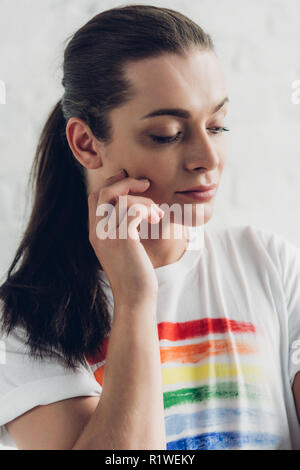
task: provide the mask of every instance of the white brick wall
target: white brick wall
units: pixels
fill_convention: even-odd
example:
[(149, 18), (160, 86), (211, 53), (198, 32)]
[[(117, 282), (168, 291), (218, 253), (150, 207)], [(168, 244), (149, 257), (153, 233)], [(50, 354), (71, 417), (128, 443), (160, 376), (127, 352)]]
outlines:
[(227, 123), (232, 132), (227, 134), (228, 144), (227, 164), (217, 198), (214, 217), (208, 225), (217, 226), (251, 223), (282, 233), (300, 247), (300, 222), (298, 209), (300, 197), (300, 106), (291, 103), (292, 82), (300, 78), (300, 0), (191, 0), (182, 0), (130, 2), (83, 0), (0, 0), (0, 79), (6, 83), (6, 103), (0, 106), (0, 275), (4, 271), (16, 248), (24, 222), (25, 186), (38, 136), (50, 108), (62, 94), (60, 65), (63, 57), (64, 40), (98, 12), (116, 6), (132, 3), (145, 3), (177, 9), (194, 19), (212, 35), (224, 71), (231, 102)]

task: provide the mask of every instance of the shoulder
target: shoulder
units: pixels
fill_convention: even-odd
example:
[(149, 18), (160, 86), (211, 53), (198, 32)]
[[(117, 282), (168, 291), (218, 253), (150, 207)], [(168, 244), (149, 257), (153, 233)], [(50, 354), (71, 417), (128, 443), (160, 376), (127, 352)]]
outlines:
[(270, 263), (278, 269), (282, 269), (286, 266), (295, 263), (300, 262), (300, 249), (283, 234), (257, 225), (249, 224), (239, 225), (214, 229), (206, 228), (205, 233), (205, 240), (207, 247), (226, 254), (238, 254), (248, 260), (253, 259), (257, 264), (262, 264)]
[(26, 332), (21, 327), (16, 327), (8, 334), (1, 332), (0, 339), (0, 399), (1, 403), (0, 412), (0, 427), (5, 424), (37, 406), (46, 405), (59, 401), (82, 396), (97, 396), (101, 394), (102, 388), (96, 380), (88, 363), (84, 366), (80, 365), (75, 369), (66, 368), (64, 362), (59, 354), (48, 354), (42, 358), (33, 356), (27, 342)]
[(235, 225), (218, 228), (214, 228), (206, 227), (205, 232), (210, 237), (221, 242), (226, 243), (230, 242), (235, 243), (252, 245), (250, 244), (262, 244), (266, 247), (271, 246), (271, 244), (281, 245), (286, 243), (290, 244), (289, 240), (282, 234), (260, 226), (252, 224), (241, 224), (239, 225)]
[(237, 225), (234, 225), (216, 228), (206, 227), (205, 232), (209, 234), (209, 236), (224, 242), (228, 242), (230, 239), (232, 242), (247, 243), (256, 242), (260, 241), (264, 242), (268, 240), (267, 239), (278, 235), (280, 238), (280, 235), (270, 230), (264, 228), (260, 226), (251, 224), (241, 224)]
[(235, 225), (233, 226), (229, 226), (216, 228), (206, 227), (205, 230), (205, 241), (216, 249), (220, 248), (233, 249), (233, 248), (238, 249), (250, 248), (252, 245), (257, 247), (261, 244), (265, 244), (268, 235), (265, 230), (260, 227), (253, 225)]

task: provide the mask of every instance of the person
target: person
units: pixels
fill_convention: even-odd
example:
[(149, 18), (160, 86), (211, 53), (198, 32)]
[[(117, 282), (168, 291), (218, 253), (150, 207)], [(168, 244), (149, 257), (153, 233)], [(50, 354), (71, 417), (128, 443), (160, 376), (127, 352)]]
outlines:
[[(213, 230), (206, 226), (211, 218), (226, 158), (225, 120), (229, 101), (222, 72), (211, 37), (196, 23), (177, 11), (148, 5), (129, 5), (100, 12), (73, 34), (64, 52), (63, 77), (64, 94), (52, 111), (41, 133), (30, 178), (35, 198), (27, 228), (0, 290), (2, 309), (2, 363), (0, 367), (0, 407), (1, 443), (21, 449), (300, 449), (300, 378), (297, 350), (300, 331), (300, 251), (281, 235), (253, 225), (240, 225)], [(101, 222), (107, 228), (113, 213), (116, 235), (120, 234), (126, 220), (125, 237), (102, 237)], [(156, 228), (157, 237), (141, 237), (141, 227)], [(205, 193), (186, 191), (198, 186), (215, 187)], [(182, 219), (177, 209), (188, 209), (189, 218)], [(102, 207), (110, 207), (109, 217), (102, 212)]]

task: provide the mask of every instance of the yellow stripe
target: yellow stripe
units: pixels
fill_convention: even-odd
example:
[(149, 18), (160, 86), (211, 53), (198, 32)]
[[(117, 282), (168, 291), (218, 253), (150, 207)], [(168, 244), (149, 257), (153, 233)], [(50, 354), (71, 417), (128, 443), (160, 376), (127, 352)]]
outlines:
[(181, 382), (189, 382), (207, 380), (214, 378), (219, 378), (239, 376), (240, 379), (244, 379), (250, 382), (261, 376), (261, 370), (258, 366), (245, 365), (241, 365), (238, 367), (232, 364), (222, 363), (211, 364), (213, 363), (192, 367), (194, 366), (172, 367), (162, 367), (162, 377), (163, 385), (175, 384)]

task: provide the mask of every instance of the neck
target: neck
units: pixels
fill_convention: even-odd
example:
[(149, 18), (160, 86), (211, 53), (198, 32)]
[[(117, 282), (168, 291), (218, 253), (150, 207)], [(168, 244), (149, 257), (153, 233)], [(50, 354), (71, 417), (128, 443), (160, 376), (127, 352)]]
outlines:
[(144, 238), (140, 237), (140, 240), (145, 249), (154, 268), (163, 266), (174, 263), (180, 259), (186, 251), (188, 244), (188, 229), (184, 226), (172, 223), (168, 225), (166, 223), (162, 228), (162, 220), (157, 224), (155, 224), (155, 229), (152, 228), (156, 238), (151, 237), (151, 226), (149, 223), (148, 232), (148, 238)]

